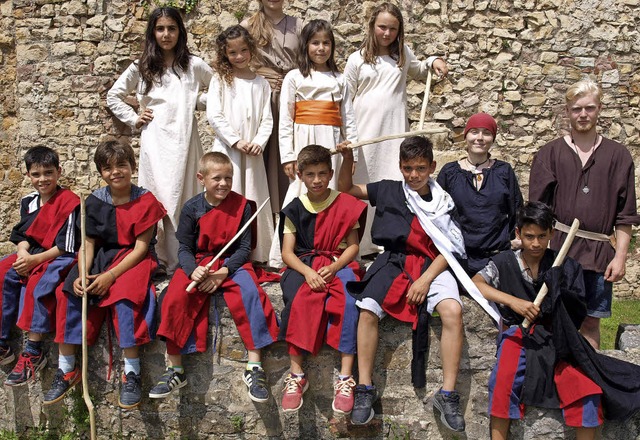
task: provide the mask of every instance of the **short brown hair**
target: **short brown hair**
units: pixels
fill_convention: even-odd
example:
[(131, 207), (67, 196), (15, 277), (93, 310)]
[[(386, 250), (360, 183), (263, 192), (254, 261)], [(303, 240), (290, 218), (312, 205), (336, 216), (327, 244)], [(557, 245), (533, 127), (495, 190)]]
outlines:
[(319, 145), (313, 144), (305, 147), (299, 152), (297, 160), (297, 167), (299, 172), (302, 172), (306, 167), (311, 165), (326, 164), (328, 165), (329, 169), (332, 169), (331, 153), (328, 149)]
[(103, 167), (107, 166), (114, 161), (117, 163), (124, 161), (128, 162), (135, 171), (136, 165), (135, 154), (131, 146), (127, 144), (124, 144), (116, 140), (110, 140), (99, 143), (94, 155), (94, 162), (98, 171), (101, 172)]
[(221, 165), (232, 165), (230, 158), (225, 154), (221, 152), (208, 152), (201, 157), (199, 161), (199, 168), (198, 172), (201, 174), (205, 174), (207, 171), (207, 166), (211, 163)]

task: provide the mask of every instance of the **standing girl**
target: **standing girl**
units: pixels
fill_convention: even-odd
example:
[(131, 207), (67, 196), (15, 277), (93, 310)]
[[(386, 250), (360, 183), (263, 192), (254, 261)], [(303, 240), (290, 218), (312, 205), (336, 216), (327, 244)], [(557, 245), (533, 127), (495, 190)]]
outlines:
[[(222, 32), (217, 39), (217, 59), (214, 66), (218, 74), (213, 76), (208, 89), (207, 110), (207, 117), (216, 134), (212, 150), (222, 152), (228, 155), (232, 162), (234, 176), (232, 190), (250, 199), (259, 203), (268, 198), (269, 194), (266, 183), (266, 173), (262, 154), (271, 133), (273, 124), (271, 112), (270, 87), (266, 79), (251, 70), (250, 63), (255, 51), (255, 43), (247, 30), (239, 25), (235, 25)], [(274, 230), (272, 212), (269, 206), (261, 211), (257, 223), (257, 244), (251, 259), (261, 262), (267, 261)]]
[(465, 143), (467, 155), (458, 161), (447, 163), (438, 174), (437, 181), (444, 190), (451, 195), (458, 213), (468, 259), (468, 271), (470, 276), (474, 275), (488, 263), (490, 257), (500, 252), (511, 248), (511, 240), (515, 238), (516, 214), (522, 205), (523, 200), (515, 172), (509, 163), (492, 158), (490, 152), (497, 133), (497, 122), (487, 113), (477, 113), (470, 117), (464, 130)]
[[(358, 136), (349, 91), (344, 76), (340, 74), (334, 59), (335, 41), (331, 26), (326, 20), (312, 20), (303, 28), (300, 39), (299, 60), (299, 69), (292, 70), (284, 77), (281, 93), (279, 134), (281, 160), (285, 173), (291, 181), (283, 205), (285, 206), (303, 193), (304, 186), (297, 176), (296, 163), (298, 152), (307, 145), (316, 144), (331, 149), (344, 142), (355, 142)], [(332, 160), (333, 176), (329, 184), (330, 188), (337, 189), (337, 176), (341, 161), (341, 155), (333, 155)], [(278, 240), (274, 239), (270, 260), (270, 264), (275, 267), (281, 266)]]
[(272, 89), (271, 101), (273, 121), (273, 130), (267, 146), (263, 154), (267, 171), (269, 190), (273, 212), (279, 212), (290, 182), (282, 170), (279, 154), (278, 134), (280, 93), (283, 78), (288, 72), (296, 67), (296, 63), (299, 44), (299, 37), (303, 24), (302, 19), (285, 14), (283, 10), (284, 0), (258, 0), (259, 10), (251, 17), (240, 24), (251, 33), (257, 46), (257, 52), (252, 62), (258, 74), (266, 78)]
[[(353, 98), (353, 105), (360, 139), (368, 139), (391, 134), (406, 132), (409, 128), (406, 109), (406, 85), (409, 78), (419, 79), (427, 77), (428, 69), (432, 67), (437, 75), (446, 75), (448, 71), (446, 63), (441, 58), (431, 57), (424, 61), (419, 61), (408, 46), (404, 44), (404, 21), (398, 6), (388, 3), (383, 3), (374, 10), (369, 20), (368, 33), (360, 49), (349, 56), (345, 70), (345, 76)], [(398, 162), (400, 138), (363, 148), (353, 181), (362, 183), (375, 182), (385, 179), (403, 180), (397, 166), (389, 166)], [(371, 243), (370, 231), (374, 210), (370, 208), (366, 227), (360, 247), (361, 255), (378, 252), (379, 248)]]
[[(133, 128), (141, 129), (138, 184), (152, 192), (167, 210), (167, 215), (159, 225), (156, 249), (160, 263), (171, 274), (177, 266), (178, 242), (175, 237), (181, 206), (198, 192), (199, 188), (196, 177), (199, 157), (203, 154), (194, 113), (197, 107), (204, 110), (205, 100), (198, 95), (210, 82), (213, 70), (201, 59), (190, 54), (187, 44), (187, 33), (179, 11), (171, 6), (154, 9), (148, 19), (143, 52), (139, 59), (131, 64), (107, 93), (107, 104), (116, 117)], [(135, 90), (142, 114), (137, 113), (124, 99)]]

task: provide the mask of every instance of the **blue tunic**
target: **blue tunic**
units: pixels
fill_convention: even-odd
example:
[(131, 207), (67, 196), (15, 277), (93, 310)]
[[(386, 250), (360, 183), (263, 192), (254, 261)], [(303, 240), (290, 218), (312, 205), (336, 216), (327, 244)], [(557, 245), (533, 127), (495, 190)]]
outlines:
[(451, 162), (446, 164), (439, 173), (437, 180), (441, 187), (450, 194), (456, 206), (459, 221), (463, 235), (468, 258), (469, 272), (471, 276), (484, 267), (491, 255), (510, 248), (510, 240), (515, 237), (516, 213), (523, 203), (523, 199), (516, 176), (512, 167), (504, 161), (496, 160), (491, 167), (482, 170), (483, 180), (479, 192), (474, 185), (475, 176), (469, 171), (463, 170), (457, 162)]

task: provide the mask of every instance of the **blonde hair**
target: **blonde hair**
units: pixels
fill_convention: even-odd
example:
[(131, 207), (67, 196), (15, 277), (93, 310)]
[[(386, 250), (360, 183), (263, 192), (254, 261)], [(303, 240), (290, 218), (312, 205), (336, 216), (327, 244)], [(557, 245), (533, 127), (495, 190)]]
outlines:
[(253, 16), (248, 19), (248, 31), (254, 39), (258, 47), (264, 47), (271, 43), (273, 35), (273, 25), (267, 18), (264, 12), (264, 6), (262, 1), (258, 0), (259, 5), (259, 9)]
[(207, 174), (209, 164), (226, 165), (232, 166), (230, 158), (226, 154), (219, 152), (208, 152), (201, 157), (199, 161), (199, 168), (198, 172), (203, 175)]
[(602, 90), (598, 84), (594, 80), (587, 78), (577, 82), (569, 87), (565, 95), (566, 104), (573, 102), (578, 99), (588, 95), (595, 95), (598, 97), (598, 101), (602, 103), (603, 94)]

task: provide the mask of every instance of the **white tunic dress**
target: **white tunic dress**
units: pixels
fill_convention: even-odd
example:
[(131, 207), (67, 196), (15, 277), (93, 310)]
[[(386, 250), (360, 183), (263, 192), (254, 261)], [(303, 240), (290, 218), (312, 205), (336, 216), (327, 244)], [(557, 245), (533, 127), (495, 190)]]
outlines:
[[(353, 100), (353, 105), (360, 141), (386, 135), (401, 133), (409, 130), (406, 88), (408, 78), (420, 79), (426, 77), (431, 64), (437, 57), (431, 57), (426, 61), (419, 61), (409, 47), (405, 46), (405, 63), (400, 69), (396, 61), (388, 55), (376, 57), (375, 64), (366, 64), (360, 50), (349, 55), (344, 74)], [(403, 138), (365, 146), (361, 150), (354, 177), (354, 183), (365, 184), (386, 179), (403, 180), (399, 167), (399, 148)], [(360, 246), (360, 254), (364, 255), (380, 251), (379, 247), (372, 244), (370, 230), (375, 210), (369, 206), (366, 227)]]
[(160, 261), (167, 266), (168, 272), (173, 272), (177, 266), (178, 243), (175, 234), (182, 205), (200, 190), (196, 176), (199, 158), (203, 153), (197, 128), (195, 112), (198, 102), (204, 109), (205, 99), (199, 100), (199, 93), (208, 86), (212, 76), (212, 69), (200, 58), (191, 55), (187, 72), (178, 70), (178, 75), (168, 68), (161, 77), (161, 84), (155, 83), (147, 94), (144, 94), (145, 85), (139, 73), (137, 62), (132, 63), (119, 78), (107, 94), (107, 104), (115, 116), (124, 123), (134, 128), (139, 115), (123, 100), (135, 90), (141, 113), (146, 108), (153, 109), (153, 120), (141, 128), (140, 155), (138, 166), (138, 185), (151, 191), (167, 210), (167, 216), (159, 224), (156, 250)]
[[(317, 144), (333, 150), (337, 144), (345, 140), (356, 142), (358, 137), (352, 104), (345, 78), (342, 74), (338, 73), (312, 71), (309, 76), (305, 77), (296, 69), (288, 72), (283, 81), (280, 99), (280, 119), (279, 126), (280, 156), (282, 165), (297, 160), (297, 156), (301, 149), (310, 144)], [(294, 122), (295, 116), (295, 102), (300, 101), (315, 101), (339, 101), (342, 122), (342, 126), (298, 124)], [(282, 206), (287, 206), (293, 199), (307, 192), (299, 178), (292, 180)], [(270, 265), (274, 267), (282, 267), (278, 238), (276, 234), (270, 255)], [(332, 155), (332, 164), (334, 175), (329, 185), (330, 189), (337, 189), (337, 179), (342, 158), (340, 154)]]
[[(271, 90), (267, 80), (258, 74), (253, 80), (234, 78), (232, 86), (228, 84), (217, 75), (214, 75), (209, 85), (207, 103), (207, 117), (216, 134), (212, 150), (223, 152), (231, 158), (234, 174), (232, 190), (255, 202), (259, 205), (269, 197), (269, 192), (263, 156), (251, 156), (232, 146), (240, 140), (258, 144), (264, 149), (272, 132), (273, 123), (271, 111)], [(251, 259), (264, 263), (268, 260), (269, 250), (273, 238), (274, 228), (271, 205), (267, 204), (257, 218), (257, 243)]]

